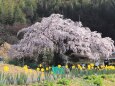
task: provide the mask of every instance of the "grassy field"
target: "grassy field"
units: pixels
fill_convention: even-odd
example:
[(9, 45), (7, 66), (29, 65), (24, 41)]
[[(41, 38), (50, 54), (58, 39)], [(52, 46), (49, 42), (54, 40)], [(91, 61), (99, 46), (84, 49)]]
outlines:
[[(86, 79), (85, 77), (88, 77), (86, 76), (82, 77), (77, 77), (73, 79), (63, 79), (65, 80), (62, 79), (50, 82), (36, 83), (35, 83), (31, 85), (28, 86), (115, 86), (115, 74), (113, 75), (114, 74), (110, 74), (108, 75), (97, 75), (93, 76), (95, 75), (88, 76), (89, 78)], [(60, 82), (61, 81), (63, 82)]]
[[(68, 76), (61, 77), (63, 76), (61, 75), (62, 76), (53, 74), (51, 72), (49, 73), (50, 72), (47, 73), (47, 71), (45, 72), (45, 70), (39, 71), (32, 69), (27, 68), (26, 64), (24, 67), (21, 67), (8, 64), (0, 64), (0, 86), (115, 86), (115, 75), (114, 73), (115, 71), (113, 67), (108, 67), (112, 69), (107, 69), (107, 72), (106, 70), (105, 75), (101, 69), (97, 71), (97, 73), (92, 69), (93, 70), (88, 70), (90, 74), (86, 75), (88, 74), (83, 74), (76, 76), (74, 76), (75, 74), (73, 76), (70, 74), (74, 74), (72, 73), (76, 72), (76, 74), (79, 74), (77, 70), (75, 69), (72, 69), (76, 71), (70, 72)], [(38, 79), (39, 78), (38, 76), (42, 77), (43, 79), (42, 75), (46, 73), (50, 75), (44, 75), (43, 76), (46, 76), (47, 79), (44, 79), (38, 80), (34, 82), (34, 79)], [(33, 83), (29, 83), (25, 84), (27, 82), (27, 78), (32, 80), (28, 80)], [(10, 82), (8, 85), (7, 81), (8, 79), (8, 82)], [(6, 74), (7, 76), (3, 75)], [(22, 74), (26, 73), (25, 74), (25, 75)], [(3, 84), (6, 83), (6, 85)], [(14, 85), (11, 84), (14, 83)], [(19, 74), (18, 76), (16, 75)], [(6, 78), (6, 81), (3, 80), (5, 80)], [(74, 66), (72, 67), (74, 68)], [(82, 71), (81, 69), (80, 71)], [(102, 73), (104, 74), (101, 74)], [(109, 74), (106, 74), (107, 73)], [(14, 76), (16, 77), (13, 77)]]

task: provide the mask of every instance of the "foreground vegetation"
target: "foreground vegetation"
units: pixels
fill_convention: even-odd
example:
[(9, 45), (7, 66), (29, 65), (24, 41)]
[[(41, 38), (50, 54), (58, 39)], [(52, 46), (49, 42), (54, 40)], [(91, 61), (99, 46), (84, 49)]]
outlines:
[(79, 77), (72, 79), (65, 79), (65, 78), (54, 81), (48, 82), (47, 81), (43, 83), (35, 83), (31, 85), (34, 86), (114, 86), (115, 84), (115, 75), (113, 74), (105, 75), (107, 74), (104, 74), (100, 75), (91, 75), (87, 76)]
[[(36, 70), (31, 69), (30, 70), (26, 64), (24, 67), (19, 67), (11, 65), (5, 64), (0, 64), (1, 67), (0, 72), (0, 86), (6, 86), (13, 85), (13, 86), (17, 85), (34, 86), (114, 86), (115, 84), (115, 67), (113, 66), (101, 66), (94, 68), (94, 65), (92, 64), (90, 64), (86, 67), (82, 67), (78, 64), (77, 66), (73, 65), (71, 71), (68, 71), (68, 65), (67, 65), (63, 67), (60, 65), (59, 65), (56, 67), (44, 67), (40, 64)], [(58, 70), (55, 69), (55, 71), (52, 69), (57, 68)]]

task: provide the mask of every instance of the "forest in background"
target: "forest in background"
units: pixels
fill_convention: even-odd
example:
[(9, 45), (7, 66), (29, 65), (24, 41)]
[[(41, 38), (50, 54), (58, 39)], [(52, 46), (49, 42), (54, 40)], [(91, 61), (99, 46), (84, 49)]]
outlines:
[(75, 21), (80, 21), (82, 22), (84, 26), (88, 27), (93, 31), (95, 30), (102, 33), (104, 37), (107, 36), (111, 37), (114, 41), (115, 39), (115, 1), (113, 0), (0, 0), (0, 44), (1, 44), (5, 41), (9, 43), (13, 44), (18, 42), (18, 38), (16, 36), (17, 32), (24, 27), (30, 26), (32, 24), (38, 21), (41, 21), (41, 18), (44, 17), (50, 16), (53, 13), (59, 13), (63, 15), (64, 15), (65, 18), (69, 18)]

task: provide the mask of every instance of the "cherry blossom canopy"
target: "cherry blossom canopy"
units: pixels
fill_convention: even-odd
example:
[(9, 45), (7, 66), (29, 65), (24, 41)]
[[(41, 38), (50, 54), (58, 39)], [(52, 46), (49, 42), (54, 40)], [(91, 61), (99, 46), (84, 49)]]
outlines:
[(24, 34), (22, 38), (18, 44), (12, 45), (12, 47), (9, 52), (9, 55), (13, 58), (31, 57), (34, 57), (35, 54), (39, 54), (48, 50), (54, 51), (58, 51), (57, 50), (64, 54), (65, 53), (69, 50), (70, 50), (77, 55), (87, 56), (89, 59), (93, 59), (95, 60), (101, 58), (107, 58), (115, 51), (114, 42), (111, 38), (108, 37), (102, 38), (101, 33), (95, 32), (97, 31), (92, 31), (87, 27), (83, 27), (81, 22), (75, 22), (70, 19), (65, 19), (62, 15), (58, 14), (52, 14), (52, 15), (48, 17), (44, 17), (41, 22), (38, 22), (27, 28), (24, 28), (18, 32), (18, 36), (22, 35), (22, 33)]

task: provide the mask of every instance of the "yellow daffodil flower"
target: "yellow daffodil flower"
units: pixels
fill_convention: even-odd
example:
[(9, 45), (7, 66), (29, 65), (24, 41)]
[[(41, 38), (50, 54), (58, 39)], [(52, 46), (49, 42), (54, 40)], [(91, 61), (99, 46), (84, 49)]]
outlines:
[(82, 67), (79, 67), (80, 70), (82, 70)]
[(61, 65), (58, 65), (58, 68), (61, 68)]
[(68, 65), (67, 65), (64, 67), (68, 69)]
[(9, 67), (8, 66), (4, 66), (4, 68), (3, 68), (5, 72), (8, 72), (9, 71)]
[(42, 67), (41, 72), (44, 72), (44, 68), (43, 69)]
[(39, 64), (39, 67), (42, 67), (42, 64)]
[(76, 66), (80, 67), (82, 65), (79, 64)]
[(92, 63), (89, 65), (92, 67), (94, 67), (94, 64)]
[(35, 69), (38, 71), (40, 71), (40, 68)]
[(92, 69), (91, 68), (90, 64), (89, 66), (88, 64), (88, 70)]
[(28, 66), (26, 64), (23, 68), (25, 71), (26, 72), (28, 72)]
[(74, 66), (73, 64), (72, 69), (75, 69), (75, 65)]
[(28, 70), (28, 66), (26, 65), (22, 68), (26, 70), (27, 68)]
[(99, 69), (99, 66), (96, 67)]
[(82, 70), (82, 67), (80, 66), (78, 66), (78, 69)]
[(48, 69), (50, 68), (46, 67), (46, 71), (50, 70)]

